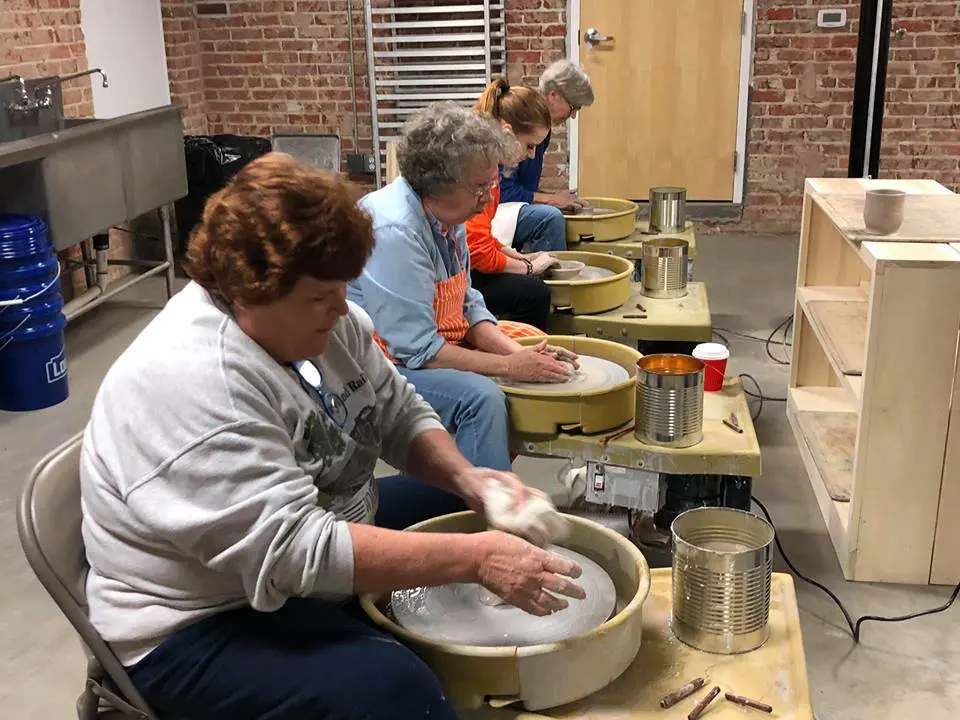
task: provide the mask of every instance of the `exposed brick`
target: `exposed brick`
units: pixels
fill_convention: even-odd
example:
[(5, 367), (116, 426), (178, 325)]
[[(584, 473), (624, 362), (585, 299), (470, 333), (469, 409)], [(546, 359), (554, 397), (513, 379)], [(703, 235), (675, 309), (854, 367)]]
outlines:
[[(228, 0), (226, 15), (197, 17), (195, 0), (161, 0), (172, 98), (185, 106), (185, 126), (189, 133), (226, 132), (267, 136), (276, 132), (339, 133), (344, 152), (372, 151), (362, 1), (353, 2), (358, 128), (355, 148), (350, 82), (346, 0)], [(844, 176), (849, 148), (859, 3), (839, 1), (851, 20), (846, 28), (826, 30), (815, 27), (820, 0), (758, 0), (748, 145), (746, 202), (741, 228), (767, 232), (797, 232), (804, 176)], [(927, 175), (960, 190), (960, 3), (904, 1), (895, 4), (893, 27), (907, 32), (891, 39), (881, 171), (887, 177)], [(8, 0), (0, 14), (0, 70), (31, 75), (63, 73), (87, 66), (77, 0)], [(566, 0), (509, 0), (506, 15), (508, 75), (511, 83), (535, 85), (545, 66), (565, 54)], [(551, 149), (545, 160), (543, 181), (546, 188), (566, 185), (569, 166), (566, 128), (555, 128)], [(66, 94), (71, 114), (90, 112), (90, 85), (81, 83)], [(398, 0), (372, 0), (378, 8)]]

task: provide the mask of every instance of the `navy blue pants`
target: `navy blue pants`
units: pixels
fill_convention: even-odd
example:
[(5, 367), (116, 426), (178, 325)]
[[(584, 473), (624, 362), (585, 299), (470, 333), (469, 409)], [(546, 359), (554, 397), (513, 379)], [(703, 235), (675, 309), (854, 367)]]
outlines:
[[(264, 613), (248, 607), (225, 612), (196, 623), (177, 632), (128, 671), (136, 687), (157, 713), (179, 720), (403, 720), (411, 719), (456, 720), (457, 716), (433, 673), (414, 653), (370, 624), (356, 602), (344, 606), (314, 598), (290, 598), (278, 612)], [(382, 479), (377, 525), (398, 529), (434, 516), (465, 509), (462, 499), (403, 476)]]

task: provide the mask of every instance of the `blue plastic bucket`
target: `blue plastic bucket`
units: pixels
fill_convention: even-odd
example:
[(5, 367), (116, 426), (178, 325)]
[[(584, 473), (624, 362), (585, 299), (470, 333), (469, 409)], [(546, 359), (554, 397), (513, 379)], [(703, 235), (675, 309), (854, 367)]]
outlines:
[(0, 409), (10, 411), (31, 411), (56, 405), (68, 397), (68, 389), (65, 354), (63, 304), (59, 279), (59, 263), (44, 222), (38, 218), (19, 215), (0, 215)]

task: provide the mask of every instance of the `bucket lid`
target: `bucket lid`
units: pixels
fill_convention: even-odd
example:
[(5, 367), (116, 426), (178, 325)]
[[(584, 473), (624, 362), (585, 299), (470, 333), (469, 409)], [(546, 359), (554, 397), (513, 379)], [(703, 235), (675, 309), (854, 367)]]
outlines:
[(40, 217), (16, 214), (0, 214), (0, 240), (11, 239), (19, 239), (42, 236), (46, 234), (47, 228), (45, 223)]
[(721, 343), (701, 343), (694, 348), (692, 355), (701, 360), (724, 360), (729, 358), (729, 349)]

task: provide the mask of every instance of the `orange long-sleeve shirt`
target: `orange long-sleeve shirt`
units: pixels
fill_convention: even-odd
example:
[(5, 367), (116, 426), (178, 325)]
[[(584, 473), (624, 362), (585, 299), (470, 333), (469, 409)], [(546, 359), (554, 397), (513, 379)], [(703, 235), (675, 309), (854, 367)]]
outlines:
[(471, 269), (485, 273), (502, 273), (507, 263), (507, 256), (503, 253), (501, 243), (492, 235), (492, 221), (499, 205), (500, 195), (499, 186), (494, 186), (491, 192), (491, 200), (484, 206), (483, 210), (465, 223), (467, 244), (469, 251)]

